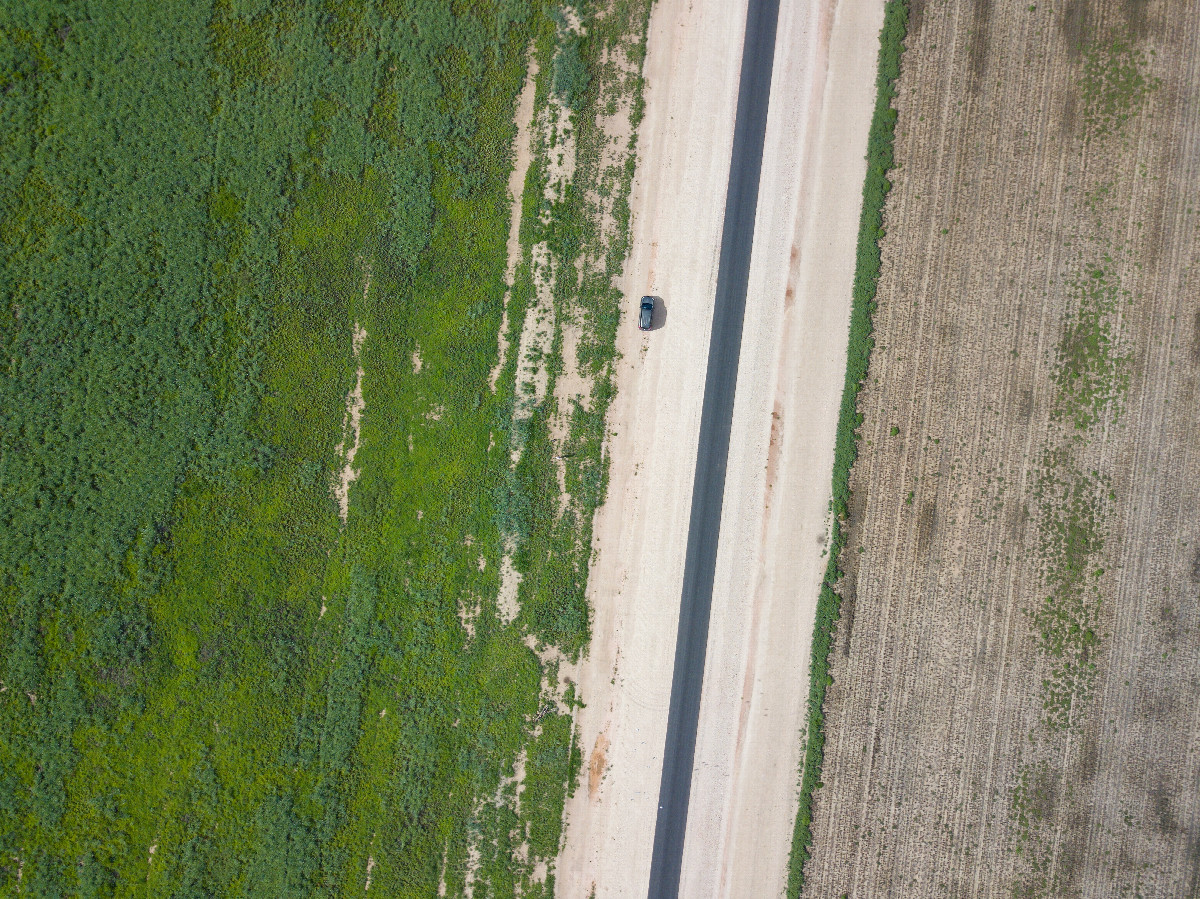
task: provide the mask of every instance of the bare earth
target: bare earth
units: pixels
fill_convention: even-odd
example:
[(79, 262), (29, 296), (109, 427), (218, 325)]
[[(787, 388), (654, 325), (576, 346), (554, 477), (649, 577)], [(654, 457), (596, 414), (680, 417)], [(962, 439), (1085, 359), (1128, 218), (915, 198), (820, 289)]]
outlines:
[[(826, 533), (834, 430), (844, 371), (846, 329), (881, 2), (826, 2), (782, 5), (731, 452), (681, 895), (774, 896), (783, 891), (793, 818), (811, 629)], [(648, 882), (708, 345), (745, 17), (744, 3), (659, 1), (652, 16), (646, 65), (646, 117), (641, 126), (626, 290), (632, 312), (618, 342), (624, 358), (611, 417), (609, 502), (598, 512), (589, 594), (595, 613), (592, 650), (578, 672), (585, 707), (578, 715), (586, 785), (568, 802), (565, 847), (556, 868), (557, 893), (565, 897), (645, 895)], [(632, 309), (641, 293), (661, 295), (666, 310), (649, 336), (635, 331)]]
[(1200, 895), (1200, 297), (1200, 6), (1163, 2), (988, 3), (977, 0), (915, 2), (899, 84), (895, 184), (886, 210), (875, 350), (861, 403), (863, 444), (854, 474), (843, 610), (832, 658), (823, 782), (813, 807), (814, 846), (803, 895), (814, 897), (1154, 897), (1178, 899)]

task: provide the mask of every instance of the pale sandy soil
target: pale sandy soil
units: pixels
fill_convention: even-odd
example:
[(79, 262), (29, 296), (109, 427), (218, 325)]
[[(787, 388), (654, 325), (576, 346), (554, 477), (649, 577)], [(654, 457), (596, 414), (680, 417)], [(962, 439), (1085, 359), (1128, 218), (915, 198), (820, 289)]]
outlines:
[(883, 18), (882, 0), (821, 0), (781, 4), (781, 9), (713, 597), (710, 631), (681, 883), (680, 896), (773, 897), (785, 892), (807, 702), (811, 636), (825, 559), (835, 431), (845, 371), (845, 356), (867, 136), (874, 99), (878, 34)]
[[(714, 600), (681, 895), (775, 896), (783, 892), (793, 819), (812, 621), (823, 560), (834, 434), (843, 378), (854, 252), (882, 4), (879, 0), (782, 4)], [(642, 125), (626, 293), (660, 295), (667, 310), (665, 329), (641, 336), (630, 319), (618, 342), (624, 358), (613, 408), (609, 502), (596, 516), (596, 557), (588, 589), (596, 616), (592, 648), (579, 673), (585, 707), (578, 718), (585, 755), (583, 784), (568, 804), (566, 842), (557, 870), (559, 896), (645, 896), (655, 821), (701, 405), (744, 28), (745, 3), (660, 1), (652, 18), (646, 67), (646, 117)]]
[[(578, 673), (586, 707), (577, 714), (588, 782), (568, 802), (564, 849), (555, 868), (558, 896), (583, 897), (646, 894), (659, 782), (710, 325), (735, 110), (745, 2), (659, 0), (651, 20), (645, 74), (646, 113), (639, 130), (639, 170), (632, 192), (631, 252), (623, 281), (630, 304), (619, 335), (619, 392), (610, 409), (610, 500), (597, 514), (593, 539), (598, 552), (589, 580), (589, 598), (594, 611), (592, 646)], [(646, 335), (635, 329), (636, 298), (644, 292), (663, 297), (665, 326)]]
[[(544, 399), (549, 386), (549, 373), (546, 362), (553, 345), (556, 329), (568, 330), (557, 318), (553, 289), (555, 270), (559, 263), (550, 252), (548, 242), (542, 241), (531, 247), (531, 264), (536, 296), (526, 312), (519, 341), (516, 386), (517, 401), (514, 416), (515, 420), (527, 419)], [(561, 201), (568, 185), (573, 179), (576, 166), (575, 135), (569, 128), (568, 112), (552, 94), (546, 107), (539, 111), (530, 136), (533, 141), (534, 129), (541, 137), (533, 147), (533, 151), (546, 153), (546, 183), (542, 194), (550, 204)], [(574, 356), (565, 357), (564, 375), (556, 391), (560, 406), (571, 394), (562, 394), (574, 380)], [(516, 443), (511, 449), (513, 465), (519, 461), (522, 446)], [(578, 395), (585, 396), (591, 391), (581, 384)], [(514, 208), (514, 218), (519, 220), (520, 206), (519, 201)], [(576, 335), (572, 331), (569, 343), (573, 349)], [(531, 67), (531, 78), (536, 76), (536, 67)], [(550, 221), (548, 212), (542, 220)]]
[[(517, 131), (513, 147), (514, 167), (509, 179), (508, 186), (511, 199), (510, 228), (507, 244), (506, 292), (504, 297), (502, 319), (498, 337), (499, 345), (498, 360), (489, 377), (489, 387), (495, 392), (497, 380), (506, 363), (508, 347), (508, 304), (515, 273), (521, 258), (520, 230), (523, 189), (533, 154), (531, 136), (538, 69), (536, 62), (531, 57), (525, 83), (518, 100), (515, 124)], [(414, 358), (414, 369), (418, 365)]]
[[(358, 476), (358, 471), (352, 466), (360, 444), (361, 417), (365, 406), (362, 389), (364, 371), (360, 361), (357, 366), (355, 387), (347, 396), (343, 428), (343, 440), (338, 445), (335, 451), (336, 456), (342, 460), (342, 467), (333, 486), (341, 520), (344, 525), (348, 516), (350, 487)], [(367, 333), (355, 321), (352, 339), (353, 353), (357, 363), (361, 353), (361, 348)], [(370, 275), (368, 271), (365, 282), (364, 300), (370, 287)]]

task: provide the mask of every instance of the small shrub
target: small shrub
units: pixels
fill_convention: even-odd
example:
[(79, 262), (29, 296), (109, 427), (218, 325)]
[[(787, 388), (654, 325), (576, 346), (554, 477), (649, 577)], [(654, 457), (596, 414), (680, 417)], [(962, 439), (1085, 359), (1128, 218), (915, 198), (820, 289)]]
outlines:
[(554, 59), (553, 90), (564, 106), (574, 111), (579, 109), (590, 82), (590, 78), (580, 50), (581, 38), (573, 34), (564, 39)]

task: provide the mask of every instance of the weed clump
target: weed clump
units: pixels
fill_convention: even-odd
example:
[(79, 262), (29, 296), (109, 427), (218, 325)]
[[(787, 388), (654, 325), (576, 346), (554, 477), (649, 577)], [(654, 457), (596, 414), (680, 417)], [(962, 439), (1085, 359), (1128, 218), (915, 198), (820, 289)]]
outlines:
[(557, 43), (553, 63), (552, 91), (564, 106), (573, 111), (579, 111), (590, 82), (590, 77), (581, 47), (584, 39), (572, 25), (564, 11), (556, 6), (550, 14), (556, 25)]
[(1160, 87), (1161, 79), (1147, 74), (1153, 51), (1148, 52), (1135, 45), (1130, 37), (1116, 34), (1088, 45), (1084, 52), (1082, 90), (1085, 107), (1085, 125), (1088, 136), (1099, 138), (1120, 131), (1128, 120), (1136, 114), (1150, 93)]

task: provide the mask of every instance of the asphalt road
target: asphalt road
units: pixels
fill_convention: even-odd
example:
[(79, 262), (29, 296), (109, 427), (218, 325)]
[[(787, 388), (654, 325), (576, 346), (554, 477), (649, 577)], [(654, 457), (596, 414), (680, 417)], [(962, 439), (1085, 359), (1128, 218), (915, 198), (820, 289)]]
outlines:
[(683, 581), (681, 607), (650, 876), (649, 899), (675, 899), (678, 894), (704, 670), (727, 461), (769, 99), (778, 15), (779, 0), (749, 0), (725, 213)]

